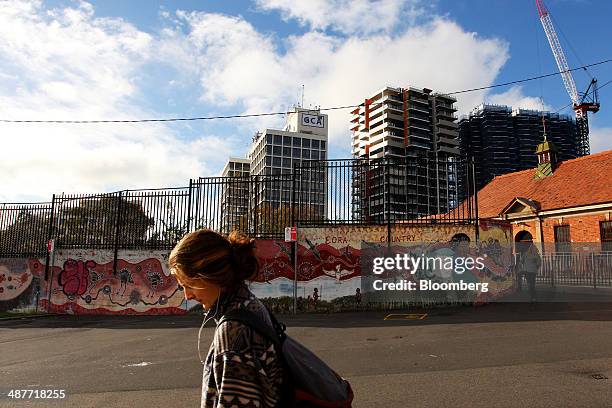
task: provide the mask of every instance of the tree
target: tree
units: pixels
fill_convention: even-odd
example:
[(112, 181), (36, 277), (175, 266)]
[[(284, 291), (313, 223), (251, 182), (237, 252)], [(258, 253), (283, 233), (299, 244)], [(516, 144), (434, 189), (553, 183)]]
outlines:
[(141, 203), (116, 196), (103, 196), (105, 197), (84, 198), (80, 200), (78, 206), (68, 207), (61, 205), (57, 214), (57, 227), (56, 237), (60, 246), (83, 246), (114, 247), (117, 233), (119, 246), (126, 247), (142, 245), (146, 240), (146, 233), (155, 223), (154, 219), (146, 214), (143, 209)]
[(10, 219), (12, 214), (17, 213), (14, 221), (7, 225), (0, 225), (0, 254), (7, 255), (33, 255), (45, 253), (48, 233), (50, 210), (46, 211), (42, 209), (25, 205), (20, 208), (0, 209), (0, 220), (6, 221)]
[(291, 226), (293, 214), (293, 220), (302, 222), (313, 221), (325, 222), (326, 218), (316, 206), (308, 205), (297, 205), (293, 207), (289, 204), (277, 204), (264, 202), (255, 209), (241, 216), (238, 224), (241, 228), (235, 228), (252, 235), (275, 235), (279, 236), (283, 234), (285, 227)]

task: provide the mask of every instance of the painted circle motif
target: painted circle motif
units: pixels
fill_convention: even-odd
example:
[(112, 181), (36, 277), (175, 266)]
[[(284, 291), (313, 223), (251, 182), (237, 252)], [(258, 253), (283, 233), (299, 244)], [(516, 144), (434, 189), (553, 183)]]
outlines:
[(130, 294), (129, 299), (130, 297), (130, 303), (134, 305), (136, 305), (141, 302), (141, 297), (140, 292), (136, 291), (138, 290), (133, 290)]
[(88, 304), (90, 304), (92, 300), (92, 299), (91, 295), (87, 295), (85, 298), (85, 302)]
[(163, 305), (167, 304), (168, 300), (168, 299), (166, 295), (161, 295), (159, 298), (158, 304)]
[(109, 294), (111, 293), (111, 287), (109, 285), (105, 285), (103, 288), (103, 293), (108, 295)]

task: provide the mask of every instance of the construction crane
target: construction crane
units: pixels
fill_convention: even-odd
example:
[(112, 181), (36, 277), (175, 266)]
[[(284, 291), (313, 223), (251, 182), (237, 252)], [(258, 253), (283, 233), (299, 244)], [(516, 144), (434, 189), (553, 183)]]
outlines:
[(600, 107), (597, 88), (597, 79), (592, 78), (587, 90), (583, 93), (579, 94), (573, 77), (568, 65), (565, 55), (558, 38), (548, 11), (542, 0), (536, 0), (536, 5), (538, 9), (540, 20), (542, 24), (567, 91), (572, 102), (574, 111), (575, 111), (578, 137), (578, 156), (590, 155), (589, 138), (588, 112), (597, 112)]

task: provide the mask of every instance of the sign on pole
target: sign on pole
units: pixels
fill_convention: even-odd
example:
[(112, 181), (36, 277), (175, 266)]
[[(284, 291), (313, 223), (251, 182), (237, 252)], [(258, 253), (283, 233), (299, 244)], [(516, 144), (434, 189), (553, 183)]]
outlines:
[(49, 241), (48, 239), (47, 248), (49, 253), (52, 253), (54, 250), (54, 239), (50, 239)]
[(297, 231), (295, 226), (291, 227), (286, 227), (285, 230), (285, 242), (293, 242), (297, 241)]

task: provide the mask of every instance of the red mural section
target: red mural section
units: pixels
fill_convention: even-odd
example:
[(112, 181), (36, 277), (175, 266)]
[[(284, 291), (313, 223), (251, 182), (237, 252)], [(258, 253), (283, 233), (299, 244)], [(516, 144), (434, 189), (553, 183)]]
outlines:
[(348, 245), (338, 248), (325, 243), (316, 245), (306, 239), (304, 245), (298, 243), (298, 281), (309, 281), (313, 279), (325, 276), (333, 278), (339, 281), (353, 278), (361, 275), (360, 264), (360, 258), (361, 250)]
[[(360, 268), (359, 264), (360, 250), (348, 245), (344, 247), (337, 248), (327, 244), (316, 245), (306, 239), (305, 243), (297, 242), (298, 268), (297, 281), (308, 281), (323, 276), (330, 277), (340, 280), (349, 279), (360, 275)], [(293, 261), (291, 257), (291, 244), (283, 241), (271, 240), (258, 240), (256, 254), (260, 263), (260, 273), (253, 281), (259, 283), (269, 283), (278, 278), (295, 279)]]
[(293, 262), (291, 258), (291, 244), (283, 241), (271, 240), (257, 240), (256, 249), (256, 255), (260, 264), (260, 270), (258, 275), (253, 282), (262, 283), (269, 283), (278, 278), (285, 278), (293, 280), (294, 276)]
[(183, 293), (176, 280), (161, 263), (166, 261), (156, 257), (146, 258), (140, 261), (130, 261), (118, 258), (115, 271), (113, 261), (103, 262), (99, 256), (95, 259), (88, 258), (74, 259), (68, 253), (61, 262), (61, 267), (55, 266), (52, 272), (51, 293), (41, 301), (43, 307), (51, 312), (74, 314), (183, 314), (187, 311), (181, 307), (183, 300)]

